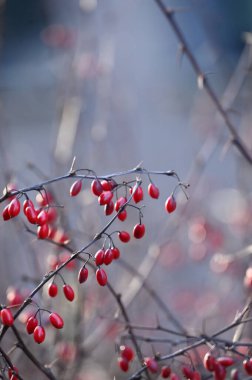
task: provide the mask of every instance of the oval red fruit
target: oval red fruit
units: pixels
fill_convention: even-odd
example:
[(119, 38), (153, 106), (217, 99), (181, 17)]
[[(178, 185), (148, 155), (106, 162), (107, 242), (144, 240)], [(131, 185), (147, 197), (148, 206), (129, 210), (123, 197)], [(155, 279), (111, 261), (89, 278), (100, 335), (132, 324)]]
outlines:
[(122, 210), (118, 215), (118, 219), (121, 221), (125, 221), (127, 217), (127, 211), (126, 210)]
[(113, 259), (115, 260), (119, 259), (120, 255), (120, 251), (117, 247), (113, 247), (112, 249), (111, 247), (113, 254)]
[(131, 347), (122, 345), (121, 347), (120, 345), (120, 351), (121, 357), (122, 357), (129, 361), (132, 361), (134, 357), (134, 352), (132, 348)]
[(103, 191), (100, 196), (99, 195), (98, 201), (100, 205), (104, 205), (110, 203), (110, 201), (111, 201), (113, 197), (113, 193), (110, 191)]
[(64, 325), (64, 322), (60, 315), (54, 312), (55, 313), (51, 313), (49, 316), (50, 323), (56, 328), (58, 329), (62, 329)]
[(68, 300), (71, 302), (74, 300), (75, 296), (74, 290), (73, 289), (70, 285), (66, 284), (64, 284), (63, 287), (63, 291), (66, 298)]
[(215, 356), (214, 358), (209, 352), (207, 352), (204, 357), (203, 362), (204, 366), (208, 371), (213, 372), (215, 368), (216, 362)]
[(100, 268), (96, 270), (96, 277), (97, 281), (100, 286), (105, 286), (107, 283), (107, 275), (105, 271), (101, 268)]
[(109, 248), (108, 250), (107, 248), (104, 254), (104, 264), (107, 265), (111, 264), (111, 263), (113, 260), (114, 256), (112, 250)]
[(100, 181), (97, 179), (96, 179), (92, 181), (91, 185), (91, 189), (94, 195), (99, 196), (100, 196), (103, 191), (103, 188)]
[(167, 366), (163, 366), (161, 369), (161, 377), (164, 378), (169, 378), (169, 377), (171, 373), (171, 368)]
[(144, 195), (142, 187), (140, 185), (136, 184), (132, 189), (130, 192), (131, 192), (132, 195), (133, 193), (133, 199), (135, 203), (138, 203), (143, 200)]
[(18, 199), (16, 198), (15, 198), (9, 203), (8, 207), (8, 211), (11, 218), (16, 217), (20, 212), (20, 203)]
[(78, 279), (79, 283), (83, 283), (87, 280), (88, 276), (88, 270), (85, 266), (83, 267), (79, 270), (78, 277)]
[(139, 224), (135, 225), (133, 230), (133, 234), (136, 239), (139, 239), (143, 237), (145, 233), (145, 225), (143, 224)]
[(243, 362), (243, 366), (248, 375), (252, 375), (252, 358), (248, 358), (250, 359), (245, 359)]
[(125, 197), (122, 197), (118, 198), (118, 199), (115, 204), (115, 211), (118, 212), (121, 207), (127, 202), (127, 198)]
[(36, 224), (37, 222), (37, 213), (33, 207), (27, 206), (25, 211), (25, 215), (26, 215), (28, 221), (32, 224)]
[(228, 357), (229, 356), (225, 357), (219, 357), (216, 359), (218, 363), (219, 363), (223, 366), (225, 367), (232, 366), (235, 362), (233, 358), (232, 357)]
[(37, 218), (37, 224), (41, 226), (47, 223), (48, 220), (47, 213), (45, 210), (42, 210), (38, 213)]
[(58, 287), (53, 281), (48, 287), (48, 293), (50, 297), (56, 297), (58, 293)]
[(45, 339), (45, 328), (44, 330), (43, 326), (38, 325), (34, 330), (33, 334), (34, 340), (36, 343), (41, 344)]
[(120, 231), (122, 232), (118, 232), (118, 236), (121, 241), (125, 243), (129, 242), (130, 240), (130, 235), (129, 233), (125, 231)]
[(168, 197), (165, 204), (165, 207), (168, 213), (173, 213), (171, 212), (175, 211), (176, 207), (176, 201), (173, 195), (172, 195)]
[(226, 371), (225, 367), (220, 364), (221, 363), (216, 362), (214, 370), (214, 379), (217, 380), (225, 380), (226, 376)]
[(9, 213), (9, 204), (5, 206), (2, 213), (3, 220), (6, 221), (10, 219), (11, 219), (11, 217)]
[(114, 202), (111, 200), (109, 203), (104, 205), (104, 211), (105, 215), (109, 216), (110, 215), (113, 213), (114, 209)]
[(1, 310), (1, 318), (3, 325), (8, 326), (12, 326), (14, 322), (14, 318), (10, 309), (5, 308)]
[(154, 199), (158, 199), (159, 197), (159, 189), (152, 183), (151, 182), (148, 186), (148, 193), (150, 197)]
[(129, 364), (128, 360), (122, 357), (118, 358), (118, 364), (120, 368), (123, 372), (127, 372), (129, 368)]
[(34, 209), (34, 205), (32, 201), (29, 199), (25, 199), (23, 203), (23, 211), (26, 216), (26, 211), (27, 207), (30, 207)]
[(37, 233), (37, 237), (40, 239), (46, 239), (48, 237), (49, 233), (49, 226), (46, 224), (42, 224), (44, 225), (38, 226)]
[(97, 251), (95, 255), (95, 262), (97, 266), (99, 266), (103, 264), (104, 262), (104, 255), (105, 251), (102, 249), (101, 249)]
[(72, 185), (70, 189), (70, 196), (77, 196), (80, 192), (82, 188), (82, 180), (78, 180), (76, 181), (72, 184)]
[(148, 369), (151, 373), (157, 373), (159, 369), (157, 361), (154, 358), (148, 357), (144, 359), (144, 361)]
[(38, 321), (36, 317), (32, 316), (30, 316), (27, 321), (26, 324), (26, 330), (28, 334), (32, 334), (37, 326), (38, 326)]

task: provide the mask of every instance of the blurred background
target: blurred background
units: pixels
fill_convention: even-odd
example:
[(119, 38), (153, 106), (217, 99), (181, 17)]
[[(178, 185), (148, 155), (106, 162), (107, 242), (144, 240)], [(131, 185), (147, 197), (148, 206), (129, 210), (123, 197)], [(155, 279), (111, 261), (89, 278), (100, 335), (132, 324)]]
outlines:
[[(228, 323), (244, 304), (248, 290), (244, 288), (243, 279), (250, 262), (250, 240), (252, 223), (250, 167), (229, 142), (228, 132), (207, 95), (198, 89), (196, 77), (185, 57), (179, 55), (178, 42), (154, 1), (138, 0), (52, 0), (24, 1), (0, 0), (0, 7), (0, 173), (0, 187), (13, 182), (17, 188), (29, 186), (46, 178), (66, 174), (75, 155), (77, 168), (90, 168), (100, 175), (133, 168), (140, 163), (149, 170), (175, 170), (183, 181), (190, 183), (189, 202), (179, 190), (176, 194), (178, 209), (173, 216), (164, 211), (164, 201), (177, 184), (172, 178), (155, 178), (161, 193), (159, 201), (145, 199), (144, 220), (147, 232), (143, 241), (122, 246), (122, 263), (115, 263), (108, 271), (113, 286), (121, 293), (134, 324), (155, 325), (157, 318), (168, 326), (173, 324), (150, 297), (133, 272), (126, 269), (124, 261), (139, 270), (185, 328), (207, 329), (209, 333), (222, 323)], [(176, 17), (192, 50), (248, 147), (252, 148), (251, 127), (251, 2), (209, 1), (167, 1), (168, 6), (177, 9)], [(117, 307), (107, 290), (98, 289), (93, 278), (83, 289), (75, 285), (76, 267), (63, 274), (75, 286), (79, 297), (71, 309), (61, 297), (55, 304), (65, 317), (67, 326), (65, 335), (50, 333), (47, 346), (35, 348), (44, 362), (53, 362), (60, 352), (60, 357), (52, 367), (62, 379), (90, 380), (96, 378), (123, 378), (117, 371), (115, 350), (124, 331), (123, 324), (114, 320)], [(48, 270), (48, 261), (52, 255), (60, 255), (58, 249), (36, 239), (25, 230), (21, 216), (18, 221), (0, 222), (1, 256), (1, 303), (5, 303), (7, 289), (10, 285), (26, 293)], [(105, 221), (103, 214), (90, 193), (89, 182), (77, 200), (69, 200), (70, 180), (61, 185), (50, 188), (56, 203), (64, 205), (64, 210), (59, 210), (59, 219), (75, 248), (79, 248), (95, 234)], [(168, 346), (141, 344), (145, 355), (151, 354), (152, 350), (167, 354)], [(131, 229), (137, 215), (132, 210), (123, 228)], [(29, 380), (29, 370), (25, 362), (19, 366)], [(14, 361), (21, 362), (22, 354), (16, 350), (13, 354)], [(51, 305), (45, 293), (38, 301)], [(149, 181), (145, 178), (144, 186), (145, 192)]]

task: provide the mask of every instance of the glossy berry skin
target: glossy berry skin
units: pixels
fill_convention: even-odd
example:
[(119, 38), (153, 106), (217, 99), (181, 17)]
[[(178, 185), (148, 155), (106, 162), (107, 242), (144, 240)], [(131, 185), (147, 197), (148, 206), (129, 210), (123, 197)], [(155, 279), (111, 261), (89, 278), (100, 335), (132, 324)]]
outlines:
[(14, 369), (10, 368), (8, 370), (8, 376), (9, 380), (16, 380), (20, 379), (16, 376), (18, 373), (18, 369), (15, 367), (12, 368)]
[(37, 233), (37, 237), (40, 239), (46, 239), (48, 237), (49, 233), (49, 228), (48, 224), (44, 224), (40, 226), (38, 226)]
[(108, 250), (107, 248), (104, 254), (104, 264), (107, 265), (111, 264), (111, 263), (113, 260), (114, 256), (112, 250), (109, 248)]
[(65, 296), (68, 301), (72, 302), (74, 300), (75, 296), (74, 290), (73, 289), (70, 285), (66, 284), (64, 284), (63, 287), (63, 291)]
[(1, 310), (1, 318), (3, 325), (8, 326), (12, 326), (14, 322), (14, 318), (10, 309), (6, 309), (6, 308)]
[(120, 354), (122, 358), (124, 358), (128, 361), (132, 361), (134, 358), (134, 352), (132, 348), (131, 347), (122, 345), (121, 347), (120, 345)]
[(116, 247), (115, 247), (111, 248), (111, 249), (113, 253), (113, 259), (115, 260), (119, 259), (120, 255), (120, 250)]
[(104, 262), (104, 255), (105, 251), (102, 249), (101, 249), (97, 251), (95, 255), (95, 264), (98, 266), (102, 265)]
[(50, 297), (56, 297), (58, 293), (58, 286), (54, 283), (52, 282), (48, 287), (48, 293)]
[(6, 221), (10, 219), (11, 219), (11, 217), (9, 213), (9, 204), (5, 206), (2, 213), (3, 220)]
[(221, 363), (216, 362), (214, 372), (214, 379), (217, 380), (224, 380), (226, 377), (226, 371), (225, 367), (220, 364)]
[(118, 364), (120, 368), (123, 372), (127, 372), (129, 368), (129, 364), (128, 360), (122, 357), (118, 358)]
[(203, 360), (203, 364), (205, 368), (206, 369), (211, 372), (213, 372), (215, 368), (216, 362), (215, 356), (214, 358), (209, 352), (207, 353), (206, 353)]
[(8, 211), (11, 218), (13, 218), (17, 216), (20, 212), (20, 203), (18, 199), (16, 198), (14, 198), (10, 203), (8, 206)]
[(32, 316), (30, 317), (29, 317), (26, 323), (26, 330), (28, 334), (32, 334), (37, 326), (38, 326), (38, 321), (36, 317)]
[(126, 210), (122, 210), (118, 215), (118, 219), (121, 221), (125, 221), (127, 217), (127, 211)]
[(118, 233), (118, 236), (121, 241), (125, 243), (128, 243), (130, 240), (130, 235), (129, 233), (125, 231), (122, 231)]
[(144, 236), (145, 232), (145, 225), (143, 224), (137, 224), (136, 226), (135, 224), (133, 231), (133, 235), (136, 239), (140, 239)]
[(104, 191), (111, 191), (116, 185), (117, 184), (113, 181), (115, 180), (102, 180), (101, 183), (103, 190)]
[(107, 283), (107, 275), (105, 271), (101, 268), (100, 268), (96, 270), (96, 277), (97, 281), (100, 286), (105, 286)]
[(115, 204), (115, 211), (118, 212), (121, 207), (127, 202), (127, 198), (125, 197), (122, 197), (118, 198), (118, 199)]
[(222, 366), (227, 367), (232, 366), (235, 362), (233, 358), (231, 357), (220, 357), (216, 359), (218, 363), (220, 363)]
[(230, 374), (231, 378), (231, 380), (239, 380), (239, 374), (238, 369), (232, 369)]
[(158, 199), (159, 197), (159, 193), (160, 195), (159, 189), (152, 183), (151, 182), (148, 186), (148, 193), (150, 197), (154, 199)]
[(30, 207), (34, 209), (34, 205), (32, 201), (29, 199), (25, 199), (23, 203), (23, 211), (26, 216), (26, 211), (27, 207)]
[(159, 369), (157, 361), (154, 358), (148, 357), (144, 359), (144, 361), (149, 371), (154, 374), (155, 373), (157, 373)]
[(45, 339), (45, 328), (44, 330), (43, 326), (38, 325), (34, 330), (33, 335), (34, 341), (39, 344), (41, 344)]
[(78, 276), (78, 280), (80, 284), (86, 282), (88, 278), (88, 269), (86, 267), (82, 267), (79, 271)]
[(104, 211), (105, 215), (109, 216), (110, 215), (113, 213), (114, 209), (114, 202), (111, 200), (109, 203), (104, 205)]
[(187, 367), (182, 367), (182, 372), (186, 379), (193, 379), (193, 370)]
[(60, 315), (56, 313), (51, 313), (49, 316), (50, 323), (56, 328), (58, 329), (62, 329), (64, 325), (64, 322)]
[(168, 213), (171, 213), (175, 211), (176, 207), (176, 201), (173, 195), (172, 195), (168, 197), (165, 204), (165, 207)]
[(80, 192), (82, 188), (82, 180), (79, 180), (75, 181), (72, 185), (70, 189), (70, 196), (72, 197), (77, 196)]
[(27, 218), (28, 221), (32, 224), (36, 224), (37, 222), (37, 214), (36, 210), (32, 207), (28, 206), (27, 208), (26, 206), (25, 214)]
[(41, 210), (37, 216), (37, 224), (41, 226), (47, 223), (48, 220), (47, 213), (45, 210)]
[(98, 201), (100, 205), (104, 205), (110, 203), (110, 201), (111, 201), (113, 197), (113, 193), (110, 191), (106, 191), (102, 192), (98, 199)]
[(103, 188), (100, 181), (96, 179), (92, 181), (91, 186), (91, 191), (92, 191), (94, 195), (99, 196), (100, 196), (103, 191)]
[(250, 359), (246, 359), (243, 361), (243, 365), (244, 369), (248, 375), (252, 375), (252, 358), (248, 358)]
[(133, 199), (135, 203), (138, 203), (143, 200), (144, 195), (142, 187), (137, 185), (137, 184), (132, 188), (131, 193), (132, 195), (133, 193)]
[(161, 369), (161, 377), (164, 378), (169, 378), (169, 377), (171, 373), (171, 368), (167, 366), (163, 366)]

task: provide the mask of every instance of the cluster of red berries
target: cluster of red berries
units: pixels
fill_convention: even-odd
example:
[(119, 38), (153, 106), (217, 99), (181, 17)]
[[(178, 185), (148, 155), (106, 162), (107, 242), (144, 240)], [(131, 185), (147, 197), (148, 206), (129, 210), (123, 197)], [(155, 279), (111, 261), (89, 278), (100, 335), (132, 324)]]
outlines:
[[(73, 288), (72, 289), (71, 285), (67, 284), (64, 283), (63, 288), (63, 292), (66, 299), (71, 302), (74, 300), (75, 296), (75, 294)], [(53, 282), (49, 284), (48, 289), (48, 295), (53, 298), (57, 296), (58, 292), (58, 287), (56, 283), (54, 282)]]
[[(205, 354), (203, 361), (204, 366), (209, 372), (213, 372), (215, 380), (222, 380), (226, 379), (227, 373), (227, 368), (232, 366), (235, 364), (235, 360), (232, 357), (228, 356), (218, 357), (216, 358), (209, 352)], [(244, 360), (243, 364), (244, 368), (247, 373), (248, 374), (252, 374), (252, 359), (247, 359), (249, 360)], [(230, 374), (230, 379), (234, 380), (238, 380), (238, 370), (233, 368)], [(248, 364), (248, 368), (246, 368), (246, 363), (251, 363), (249, 364)], [(249, 371), (249, 366), (251, 371), (250, 373)]]
[(132, 348), (128, 346), (123, 345), (121, 346), (120, 347), (120, 355), (118, 359), (118, 363), (119, 367), (123, 372), (127, 372), (129, 369), (130, 362), (133, 360), (135, 355), (134, 352)]
[[(45, 340), (46, 334), (44, 327), (40, 324), (35, 314), (34, 316), (30, 316), (27, 320), (26, 325), (26, 330), (29, 335), (33, 334), (34, 341), (39, 344), (41, 343)], [(54, 328), (58, 329), (62, 329), (64, 325), (64, 321), (63, 320), (59, 314), (55, 312), (51, 312), (49, 315), (49, 321)]]

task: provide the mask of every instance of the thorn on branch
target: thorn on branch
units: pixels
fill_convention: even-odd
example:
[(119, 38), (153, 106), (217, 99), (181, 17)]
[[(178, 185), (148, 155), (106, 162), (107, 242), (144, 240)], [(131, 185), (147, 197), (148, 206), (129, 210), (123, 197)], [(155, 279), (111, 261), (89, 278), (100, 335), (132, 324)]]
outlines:
[(200, 90), (204, 89), (205, 85), (206, 78), (204, 74), (202, 73), (203, 74), (199, 74), (197, 78), (197, 81), (198, 87)]

